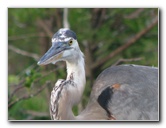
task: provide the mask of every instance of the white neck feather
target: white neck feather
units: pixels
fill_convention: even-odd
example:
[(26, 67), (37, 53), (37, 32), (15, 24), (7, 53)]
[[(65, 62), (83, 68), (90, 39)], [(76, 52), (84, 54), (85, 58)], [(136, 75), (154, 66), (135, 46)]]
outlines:
[[(73, 113), (72, 110), (73, 105), (75, 105), (79, 103), (82, 97), (82, 96), (84, 89), (86, 80), (85, 77), (84, 59), (83, 54), (80, 50), (78, 46), (77, 52), (73, 53), (72, 57), (68, 57), (65, 61), (66, 61), (67, 69), (67, 75), (66, 82), (69, 80), (74, 83), (72, 84), (71, 85), (69, 81), (69, 85), (64, 85), (62, 91), (61, 89), (61, 93), (64, 95), (59, 98), (59, 102), (56, 103), (58, 104), (55, 104), (56, 98), (59, 93), (60, 90), (55, 92), (53, 91), (51, 98), (51, 101), (53, 101), (51, 108), (51, 109), (53, 112), (55, 108), (56, 113), (52, 113), (53, 117), (53, 119), (73, 119), (71, 120), (76, 119), (76, 118)], [(56, 83), (59, 87), (61, 82), (61, 80), (59, 84), (58, 82)], [(57, 113), (57, 115), (55, 114)]]
[(81, 52), (80, 55), (79, 59), (72, 61), (69, 62), (69, 61), (66, 62), (67, 66), (67, 80), (72, 79), (70, 78), (71, 76), (72, 75), (74, 83), (76, 84), (76, 88), (75, 86), (73, 90), (71, 87), (71, 93), (73, 93), (73, 97), (72, 101), (76, 101), (72, 104), (77, 104), (81, 99), (84, 89), (86, 80), (85, 75), (84, 60), (83, 55)]

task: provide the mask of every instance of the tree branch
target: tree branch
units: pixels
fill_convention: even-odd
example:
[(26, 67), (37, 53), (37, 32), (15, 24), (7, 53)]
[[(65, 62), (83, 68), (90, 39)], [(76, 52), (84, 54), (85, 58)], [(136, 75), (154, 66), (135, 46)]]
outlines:
[(25, 83), (25, 79), (21, 81), (11, 94), (8, 99), (8, 103), (9, 102), (13, 99), (12, 98), (16, 92), (25, 87), (26, 86), (23, 86), (24, 81)]
[(17, 36), (11, 36), (7, 39), (10, 40), (19, 40), (28, 38), (37, 37), (48, 37), (46, 35), (42, 34), (38, 33), (40, 34), (29, 34)]
[(37, 55), (38, 54), (28, 52), (15, 47), (16, 46), (8, 45), (8, 48), (14, 52), (21, 55), (33, 58), (34, 60), (38, 61), (40, 57)]
[(136, 58), (124, 59), (122, 58), (120, 59), (115, 63), (111, 66), (113, 66), (117, 65), (123, 62), (128, 62), (135, 61), (139, 61), (143, 59), (141, 58)]
[(51, 82), (49, 81), (47, 81), (46, 84), (45, 84), (33, 94), (27, 95), (25, 95), (20, 98), (19, 98), (12, 102), (8, 104), (8, 108), (11, 108), (13, 105), (22, 100), (28, 99), (33, 97), (37, 95), (44, 89), (45, 89), (45, 87), (50, 85)]
[(37, 21), (39, 25), (43, 28), (49, 37), (52, 38), (53, 34), (52, 30), (51, 32), (49, 28), (46, 24), (45, 24), (43, 20), (39, 19)]
[(56, 19), (57, 27), (57, 28), (61, 28), (62, 26), (61, 20), (62, 22), (61, 9), (59, 8), (57, 8), (55, 12)]
[[(18, 85), (14, 85), (17, 86), (11, 94), (9, 98), (8, 97), (8, 102), (11, 102), (13, 96), (20, 90), (26, 87), (27, 86), (24, 86), (25, 79), (23, 79)], [(34, 80), (33, 83), (36, 83), (44, 77), (45, 77), (52, 73), (53, 71), (54, 73), (57, 69), (65, 67), (66, 66), (62, 64), (52, 70), (42, 75), (41, 77)]]
[(43, 112), (39, 112), (30, 110), (23, 111), (25, 112), (23, 113), (28, 114), (34, 117), (48, 117), (51, 116), (47, 113)]
[(66, 28), (70, 28), (70, 26), (68, 20), (68, 9), (66, 8), (64, 8), (63, 13), (63, 27)]
[(140, 8), (130, 14), (123, 17), (129, 19), (133, 19), (139, 16), (140, 13), (144, 11), (144, 8)]
[(139, 39), (154, 27), (158, 22), (158, 17), (155, 17), (152, 23), (149, 25), (144, 29), (138, 33), (136, 35), (123, 45), (118, 48), (112, 52), (106, 57), (102, 59), (99, 60), (90, 67), (93, 69), (101, 65), (107, 61), (111, 58), (123, 51), (133, 44), (136, 43), (137, 40)]

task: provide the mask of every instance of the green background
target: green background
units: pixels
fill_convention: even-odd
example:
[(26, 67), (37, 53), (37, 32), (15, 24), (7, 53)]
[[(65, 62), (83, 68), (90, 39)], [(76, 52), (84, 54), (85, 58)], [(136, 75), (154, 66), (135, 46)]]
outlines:
[[(49, 100), (51, 91), (56, 81), (61, 78), (65, 79), (66, 75), (65, 62), (59, 62), (55, 65), (49, 65), (41, 67), (37, 65), (37, 60), (48, 50), (51, 45), (51, 38), (54, 33), (64, 26), (63, 24), (64, 18), (63, 19), (64, 9), (62, 8), (8, 8), (8, 120), (50, 120), (49, 111)], [(85, 108), (94, 82), (97, 76), (106, 68), (112, 65), (127, 64), (132, 64), (152, 66), (158, 67), (158, 23), (153, 24), (158, 15), (158, 8), (82, 8), (70, 8), (68, 11), (68, 15), (67, 19), (72, 30), (76, 32), (78, 41), (81, 49), (85, 55), (86, 69), (86, 75), (87, 81), (86, 86), (82, 100), (79, 105), (72, 108), (76, 116), (81, 110)], [(116, 53), (117, 49), (128, 44), (135, 39), (134, 43), (122, 50)], [(138, 39), (137, 36), (142, 32), (145, 32)], [(150, 26), (152, 27), (148, 30), (146, 29)]]

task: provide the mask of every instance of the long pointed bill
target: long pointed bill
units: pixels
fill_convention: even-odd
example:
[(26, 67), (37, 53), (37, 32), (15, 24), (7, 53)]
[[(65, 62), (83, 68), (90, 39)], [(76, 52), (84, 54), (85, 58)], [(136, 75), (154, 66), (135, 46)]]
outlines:
[(39, 60), (38, 65), (45, 65), (56, 61), (60, 60), (63, 54), (63, 51), (69, 49), (69, 47), (64, 46), (65, 43), (60, 42), (56, 42), (56, 44), (52, 45), (52, 47), (45, 53), (43, 57)]

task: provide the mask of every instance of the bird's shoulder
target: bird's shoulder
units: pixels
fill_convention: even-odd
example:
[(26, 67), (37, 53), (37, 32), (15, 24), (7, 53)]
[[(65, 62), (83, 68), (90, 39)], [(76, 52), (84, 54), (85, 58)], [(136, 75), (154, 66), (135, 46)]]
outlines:
[(118, 87), (118, 90), (128, 90), (140, 88), (142, 89), (151, 87), (152, 88), (156, 88), (158, 84), (158, 69), (154, 67), (145, 66), (137, 65), (121, 65), (117, 66), (112, 66), (108, 68), (101, 72), (97, 78), (92, 88), (91, 97), (96, 97), (97, 100), (98, 96), (102, 93), (102, 91), (108, 87), (112, 89), (114, 89)]
[[(141, 115), (142, 111), (146, 111), (145, 116), (141, 117), (141, 119), (145, 118), (150, 113), (154, 110), (155, 110), (154, 116), (157, 112), (158, 92), (158, 69), (156, 68), (146, 66), (128, 65), (123, 65), (121, 66), (113, 66), (106, 69), (99, 75), (94, 84), (91, 92), (89, 106), (92, 104), (96, 102), (105, 110), (111, 119), (112, 115), (116, 115), (116, 118), (123, 119), (127, 119), (127, 115), (123, 114), (119, 117), (120, 116), (117, 116), (119, 112), (123, 111), (123, 113), (127, 113), (130, 113), (129, 118), (130, 120), (131, 118), (135, 119), (132, 114), (139, 116)], [(130, 111), (132, 109), (134, 109), (133, 114), (131, 111), (131, 114)], [(150, 107), (151, 105), (151, 109), (145, 110)], [(153, 118), (149, 116), (147, 118)]]

